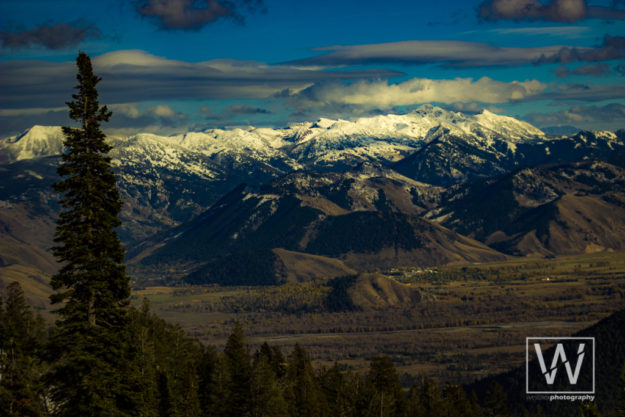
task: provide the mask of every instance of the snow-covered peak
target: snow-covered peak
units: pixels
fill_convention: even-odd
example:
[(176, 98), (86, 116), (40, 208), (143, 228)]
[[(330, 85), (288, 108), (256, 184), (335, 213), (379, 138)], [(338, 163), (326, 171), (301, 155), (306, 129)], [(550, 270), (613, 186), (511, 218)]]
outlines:
[(64, 137), (61, 127), (55, 126), (45, 126), (35, 125), (21, 134), (9, 137), (0, 141), (0, 148), (8, 157), (9, 161), (16, 161), (61, 154), (64, 149), (63, 143)]
[(464, 136), (477, 136), (490, 143), (495, 140), (502, 140), (514, 143), (546, 136), (543, 132), (529, 124), (510, 117), (497, 115), (486, 110), (477, 115), (471, 115), (450, 111), (428, 104), (420, 107), (410, 113), (402, 115), (391, 114), (368, 117), (363, 117), (350, 121), (340, 119), (336, 120), (323, 118), (314, 123), (300, 123), (291, 125), (289, 129), (293, 141), (299, 144), (312, 141), (323, 142), (348, 140), (352, 142), (355, 138), (372, 139), (383, 139), (406, 140), (412, 142), (429, 142), (429, 133), (443, 130), (449, 133)]
[(420, 118), (434, 119), (438, 120), (442, 122), (448, 122), (453, 123), (454, 120), (459, 118), (464, 119), (468, 117), (463, 113), (446, 110), (440, 107), (434, 105), (428, 104), (424, 104), (415, 109), (412, 113), (409, 114), (418, 116)]
[(166, 151), (168, 149), (178, 148), (179, 146), (175, 137), (169, 137), (146, 133), (141, 133), (128, 137), (108, 136), (106, 140), (114, 146), (113, 152), (121, 151), (122, 152), (135, 152), (138, 150), (143, 150), (158, 149)]
[(487, 110), (483, 110), (483, 112), (475, 116), (475, 119), (479, 125), (499, 134), (509, 140), (517, 142), (523, 140), (535, 138), (541, 138), (545, 136), (544, 132), (528, 123), (519, 120), (512, 117), (495, 114)]
[(211, 129), (204, 132), (189, 132), (176, 137), (177, 143), (184, 147), (209, 155), (222, 152), (235, 153), (242, 153), (262, 155), (274, 154), (276, 150), (286, 145), (282, 134), (278, 131), (274, 129), (260, 128), (261, 129), (251, 128), (247, 129), (235, 128), (226, 130), (222, 129)]
[(325, 118), (321, 118), (311, 126), (314, 128), (328, 129), (330, 128), (338, 122), (338, 121), (330, 119)]

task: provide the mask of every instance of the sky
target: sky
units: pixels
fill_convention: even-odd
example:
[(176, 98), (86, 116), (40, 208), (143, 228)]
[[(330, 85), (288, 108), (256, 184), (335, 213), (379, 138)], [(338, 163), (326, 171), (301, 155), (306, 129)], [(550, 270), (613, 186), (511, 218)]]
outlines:
[(130, 135), (139, 132), (169, 134), (239, 126), (283, 127), (293, 123), (328, 118), (349, 120), (379, 114), (404, 114), (427, 103), (451, 110), (477, 114), (484, 109), (524, 120), (542, 128), (563, 127), (596, 130), (625, 129), (625, 0), (446, 0), (442, 1), (382, 0), (106, 0), (0, 0), (0, 138), (19, 133), (34, 125), (70, 125), (65, 102), (71, 100), (76, 73), (75, 59), (80, 50), (90, 55), (99, 82), (100, 102), (114, 111), (106, 133)]

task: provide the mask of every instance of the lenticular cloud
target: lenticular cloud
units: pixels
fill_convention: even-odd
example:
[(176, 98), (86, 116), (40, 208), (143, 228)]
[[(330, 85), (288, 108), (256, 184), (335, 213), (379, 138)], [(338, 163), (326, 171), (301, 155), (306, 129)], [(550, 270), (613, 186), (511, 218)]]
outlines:
[(295, 108), (319, 107), (337, 105), (345, 105), (369, 109), (388, 109), (396, 106), (400, 106), (434, 102), (447, 104), (476, 102), (487, 103), (504, 103), (525, 98), (540, 93), (547, 85), (536, 80), (524, 81), (503, 82), (484, 77), (477, 80), (470, 78), (458, 78), (450, 80), (438, 80), (415, 78), (396, 84), (390, 84), (386, 81), (359, 81), (348, 84), (327, 83), (314, 85), (290, 97), (290, 102)]

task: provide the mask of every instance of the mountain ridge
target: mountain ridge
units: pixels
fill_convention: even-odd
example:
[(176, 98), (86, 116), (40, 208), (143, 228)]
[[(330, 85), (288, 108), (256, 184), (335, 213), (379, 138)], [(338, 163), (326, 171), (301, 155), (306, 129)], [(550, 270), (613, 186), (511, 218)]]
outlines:
[[(162, 252), (172, 237), (215, 213), (228, 197), (239, 218), (223, 217), (225, 223), (213, 231), (212, 245), (220, 257), (249, 258), (251, 249), (261, 250), (274, 263), (260, 262), (258, 266), (272, 271), (266, 279), (309, 280), (311, 264), (332, 274), (385, 267), (391, 264), (469, 262), (502, 257), (501, 251), (515, 255), (533, 253), (543, 256), (586, 249), (571, 245), (572, 236), (593, 236), (589, 251), (621, 245), (607, 230), (594, 216), (609, 217), (619, 212), (620, 195), (569, 196), (560, 201), (534, 201), (535, 209), (522, 225), (537, 219), (549, 226), (546, 233), (499, 228), (483, 235), (448, 222), (454, 219), (445, 198), (466, 185), (501, 178), (529, 167), (617, 157), (625, 152), (625, 131), (580, 132), (571, 136), (551, 136), (522, 121), (485, 111), (473, 116), (425, 105), (408, 114), (365, 117), (350, 121), (326, 119), (295, 124), (283, 129), (259, 128), (213, 129), (166, 137), (152, 134), (139, 134), (127, 137), (110, 136), (112, 162), (123, 201), (121, 236), (135, 262), (147, 262), (150, 256)], [(15, 223), (35, 217), (40, 219), (39, 235), (51, 237), (44, 241), (29, 232), (20, 240), (38, 250), (22, 258), (43, 259), (48, 250), (59, 206), (50, 185), (57, 180), (56, 171), (64, 138), (59, 127), (36, 126), (25, 133), (0, 140), (0, 204), (7, 215), (0, 218), (2, 239), (11, 240), (18, 229)], [(226, 271), (229, 266), (205, 255), (202, 259), (193, 259), (196, 271), (213, 262), (213, 267)], [(575, 234), (558, 226), (566, 216), (583, 225)], [(368, 239), (353, 238), (349, 232), (367, 229)], [(231, 245), (232, 239), (242, 241), (247, 233), (250, 243)], [(299, 277), (296, 264), (309, 271)], [(562, 236), (555, 247), (548, 238)], [(13, 254), (6, 262), (19, 262), (19, 256)]]
[[(186, 279), (194, 283), (232, 283), (232, 276), (263, 276), (263, 283), (281, 282), (277, 259), (267, 251), (283, 250), (338, 260), (349, 269), (366, 270), (404, 265), (430, 266), (454, 262), (467, 262), (505, 259), (505, 256), (480, 243), (422, 219), (419, 215), (435, 202), (439, 188), (422, 184), (386, 169), (363, 165), (359, 171), (318, 173), (313, 176), (298, 171), (259, 187), (238, 187), (192, 221), (168, 232), (156, 236), (143, 245), (150, 253), (146, 256), (142, 255), (140, 246), (129, 254), (139, 259), (141, 264), (160, 269), (182, 262), (184, 270), (195, 269)], [(153, 251), (155, 243), (160, 246)], [(256, 265), (249, 268), (241, 265)]]
[(441, 198), (442, 204), (425, 216), (462, 234), (472, 237), (508, 254), (550, 256), (611, 249), (625, 249), (625, 240), (619, 237), (625, 235), (625, 168), (612, 163), (593, 160), (539, 167), (525, 168), (497, 178), (489, 179), (451, 188)]
[[(274, 150), (284, 148), (285, 153), (301, 154), (314, 143), (318, 151), (332, 144), (345, 147), (344, 141), (356, 138), (362, 139), (365, 145), (371, 145), (371, 140), (385, 141), (400, 148), (404, 146), (415, 148), (427, 141), (431, 130), (441, 126), (453, 132), (469, 135), (481, 135), (489, 140), (497, 136), (505, 136), (510, 141), (521, 141), (546, 136), (543, 132), (527, 123), (510, 117), (497, 115), (486, 110), (474, 116), (448, 111), (429, 105), (424, 105), (410, 113), (399, 115), (392, 114), (369, 117), (363, 117), (350, 121), (339, 119), (320, 119), (315, 122), (307, 122), (295, 123), (285, 128), (257, 128), (209, 129), (199, 132), (187, 132), (179, 135), (163, 136), (147, 133), (140, 133), (126, 137), (111, 136), (119, 146), (126, 141), (152, 138), (193, 151), (199, 151), (208, 156), (221, 152), (241, 153), (246, 152), (260, 160), (275, 156)], [(62, 152), (62, 132), (58, 126), (34, 126), (21, 134), (1, 139), (0, 145), (10, 156), (12, 161), (37, 157), (57, 155)], [(45, 146), (42, 136), (47, 138), (52, 146)]]

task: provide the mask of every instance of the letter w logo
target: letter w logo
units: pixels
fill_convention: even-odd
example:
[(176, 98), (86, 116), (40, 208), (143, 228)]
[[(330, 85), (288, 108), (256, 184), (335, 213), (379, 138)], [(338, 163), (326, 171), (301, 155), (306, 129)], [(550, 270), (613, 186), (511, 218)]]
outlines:
[(577, 384), (578, 379), (584, 358), (585, 343), (578, 343), (577, 359), (574, 372), (572, 369), (571, 363), (567, 358), (565, 353), (563, 344), (559, 342), (556, 346), (555, 352), (549, 369), (547, 369), (541, 348), (539, 343), (534, 343), (534, 347), (536, 352), (541, 370), (548, 385), (553, 385), (557, 374), (559, 363), (560, 362), (564, 363), (570, 384), (573, 385)]

